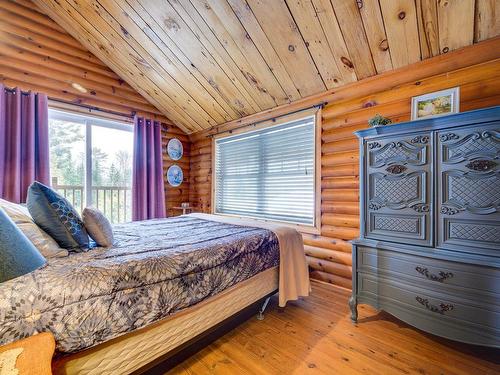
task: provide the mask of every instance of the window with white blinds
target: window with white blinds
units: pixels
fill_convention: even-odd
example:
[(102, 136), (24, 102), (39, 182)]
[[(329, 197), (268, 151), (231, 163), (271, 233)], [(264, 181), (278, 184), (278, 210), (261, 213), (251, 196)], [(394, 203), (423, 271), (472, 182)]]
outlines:
[(215, 195), (214, 199), (215, 213), (253, 217), (313, 226), (315, 225), (315, 115), (244, 134), (215, 139)]

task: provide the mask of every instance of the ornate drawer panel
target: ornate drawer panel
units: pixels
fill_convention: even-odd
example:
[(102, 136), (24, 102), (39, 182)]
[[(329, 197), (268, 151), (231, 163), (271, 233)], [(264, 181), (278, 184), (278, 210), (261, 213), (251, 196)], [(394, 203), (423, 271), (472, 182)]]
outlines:
[(358, 277), (358, 295), (360, 300), (366, 299), (376, 303), (380, 309), (386, 310), (397, 316), (399, 315), (391, 310), (391, 306), (397, 305), (409, 311), (411, 316), (409, 323), (419, 328), (427, 329), (420, 324), (424, 321), (428, 324), (432, 321), (432, 331), (439, 330), (436, 325), (448, 323), (460, 329), (463, 341), (473, 342), (474, 338), (470, 336), (476, 334), (481, 335), (489, 335), (496, 340), (496, 346), (500, 345), (500, 307), (496, 305), (489, 305), (441, 293), (435, 290), (429, 290), (417, 285), (413, 285), (402, 282), (393, 277), (383, 277), (359, 272)]
[(433, 238), (430, 217), (432, 213), (432, 176), (431, 172), (432, 150), (432, 138), (430, 133), (413, 133), (398, 137), (379, 139), (367, 142), (366, 147), (366, 190), (365, 229), (367, 238), (381, 239), (389, 241), (412, 241), (416, 244), (431, 246)]
[(376, 238), (387, 239), (387, 236), (392, 237), (396, 235), (401, 239), (404, 238), (411, 240), (426, 242), (426, 237), (427, 217), (424, 215), (405, 215), (370, 213), (368, 222), (369, 226), (370, 237)]
[(500, 248), (500, 123), (496, 122), (478, 127), (471, 127), (442, 131), (437, 134), (438, 153), (437, 188), (440, 193), (438, 197), (438, 246), (454, 250), (487, 254), (496, 254)]
[(399, 280), (415, 285), (419, 285), (425, 288), (473, 300), (479, 299), (500, 306), (500, 269), (492, 267), (485, 267), (460, 262), (448, 261), (394, 251), (360, 246), (357, 249), (357, 268), (359, 272), (378, 275)]

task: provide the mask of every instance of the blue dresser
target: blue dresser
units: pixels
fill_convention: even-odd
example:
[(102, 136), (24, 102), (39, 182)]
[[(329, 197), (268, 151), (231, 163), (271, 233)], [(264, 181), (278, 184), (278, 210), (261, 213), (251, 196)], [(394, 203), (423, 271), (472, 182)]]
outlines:
[(411, 325), (433, 334), (464, 342), (500, 348), (500, 106), (448, 116), (368, 129), (356, 133), (360, 140), (360, 238), (353, 242), (353, 292), (350, 302), (352, 320), (357, 322), (357, 303), (366, 303), (388, 312)]

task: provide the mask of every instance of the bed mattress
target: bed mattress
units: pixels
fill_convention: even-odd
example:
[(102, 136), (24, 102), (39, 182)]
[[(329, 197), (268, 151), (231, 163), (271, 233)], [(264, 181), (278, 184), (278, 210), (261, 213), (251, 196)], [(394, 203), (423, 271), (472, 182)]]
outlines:
[(113, 248), (98, 248), (85, 253), (72, 254), (66, 258), (51, 259), (46, 267), (29, 274), (4, 283), (0, 287), (0, 345), (43, 331), (51, 331), (56, 339), (58, 351), (73, 352), (88, 348), (150, 324), (217, 294), (238, 283), (279, 264), (279, 244), (275, 234), (269, 230), (228, 224), (184, 216), (176, 218), (153, 220), (116, 225), (114, 229), (116, 242)]

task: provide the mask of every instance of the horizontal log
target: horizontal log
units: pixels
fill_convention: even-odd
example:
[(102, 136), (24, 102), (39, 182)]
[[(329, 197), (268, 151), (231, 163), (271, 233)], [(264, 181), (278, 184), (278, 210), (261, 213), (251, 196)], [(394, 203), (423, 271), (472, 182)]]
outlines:
[(334, 250), (305, 245), (304, 246), (304, 250), (306, 255), (316, 258), (321, 259), (327, 260), (333, 262), (350, 266), (352, 265), (352, 257), (350, 253)]
[(332, 213), (323, 213), (321, 219), (321, 225), (329, 225), (337, 227), (355, 228), (359, 228), (360, 223), (358, 215), (351, 215)]
[(4, 22), (7, 12), (0, 11), (0, 16), (3, 22), (0, 23), (0, 30), (15, 36), (31, 42), (35, 45), (39, 45), (46, 46), (51, 49), (63, 51), (68, 55), (95, 63), (97, 60), (89, 51), (75, 48), (69, 48), (63, 45), (58, 41), (32, 31), (25, 29), (19, 27), (15, 24)]
[(359, 215), (359, 202), (326, 202), (321, 204), (321, 211), (324, 213), (347, 214), (348, 215)]
[(191, 165), (190, 169), (193, 171), (200, 170), (210, 169), (212, 165), (211, 161), (201, 161), (199, 162), (192, 162)]
[(359, 143), (358, 139), (354, 137), (349, 137), (351, 138), (337, 140), (332, 142), (322, 144), (321, 149), (323, 156), (331, 153), (349, 151), (359, 151)]
[(323, 189), (321, 193), (321, 197), (323, 201), (346, 202), (359, 202), (359, 191), (356, 189)]
[(20, 71), (3, 65), (3, 61), (0, 61), (1, 74), (2, 76), (28, 84), (32, 84), (47, 88), (53, 91), (61, 91), (60, 97), (66, 94), (72, 95), (76, 97), (96, 100), (129, 109), (141, 107), (148, 110), (157, 111), (156, 109), (148, 104), (145, 104), (134, 101), (134, 98), (128, 99), (110, 94), (106, 94), (100, 91), (92, 90), (83, 93), (73, 87), (71, 83), (67, 81), (61, 81), (51, 78), (47, 75), (44, 76), (26, 71)]
[(352, 140), (353, 139), (357, 139), (354, 132), (368, 128), (368, 124), (355, 124), (346, 127), (337, 129), (325, 130), (322, 133), (322, 140), (325, 144), (348, 139)]
[(323, 127), (324, 130), (336, 129), (350, 124), (366, 123), (366, 127), (368, 127), (368, 120), (378, 114), (383, 114), (384, 117), (396, 116), (407, 111), (411, 104), (411, 97), (404, 97), (392, 102), (377, 106), (368, 107), (355, 111), (347, 113), (340, 117), (335, 117), (326, 121)]
[(324, 236), (343, 239), (346, 240), (352, 240), (359, 237), (359, 228), (353, 228), (341, 227), (326, 225), (322, 225), (321, 230), (321, 234)]
[(344, 240), (336, 238), (332, 238), (324, 236), (319, 235), (307, 234), (303, 233), (302, 235), (304, 244), (310, 246), (318, 247), (323, 248), (350, 253), (352, 250), (352, 245), (348, 242)]
[(1, 8), (18, 15), (22, 17), (28, 17), (31, 21), (49, 28), (63, 34), (67, 34), (67, 32), (61, 27), (44, 14), (40, 12), (38, 8), (29, 0), (17, 0), (15, 1), (9, 1), (1, 3)]
[(47, 26), (34, 21), (34, 20), (24, 16), (5, 9), (3, 5), (6, 2), (0, 2), (0, 17), (4, 23), (9, 26), (9, 30), (17, 32), (30, 32), (33, 36), (33, 40), (39, 38), (46, 41), (50, 40), (53, 44), (57, 43), (60, 49), (69, 49), (85, 53), (87, 50), (82, 44), (65, 32), (60, 32), (54, 29), (47, 28)]
[(346, 278), (350, 278), (352, 275), (352, 267), (350, 266), (316, 258), (310, 256), (306, 256), (307, 264), (313, 269), (339, 276), (345, 277)]
[(334, 177), (326, 178), (326, 177), (322, 179), (321, 184), (322, 189), (359, 189), (359, 182), (358, 178), (349, 176), (347, 177)]
[(310, 278), (331, 284), (348, 289), (352, 289), (352, 279), (330, 274), (328, 273), (317, 270), (313, 270), (310, 274)]
[(346, 164), (338, 165), (334, 167), (322, 167), (322, 177), (351, 177), (359, 175), (359, 166), (357, 162), (353, 164)]
[(98, 109), (112, 111), (123, 114), (131, 114), (131, 108), (118, 105), (94, 99), (95, 98), (85, 98), (73, 94), (62, 92), (65, 90), (56, 90), (29, 82), (12, 79), (6, 77), (2, 77), (0, 72), (0, 80), (6, 87), (18, 87), (22, 90), (31, 90), (37, 92), (42, 92), (48, 95), (49, 99), (53, 99), (65, 101), (67, 103), (72, 103), (80, 105), (84, 105)]
[(340, 164), (359, 163), (359, 154), (356, 149), (356, 151), (341, 152), (324, 155), (321, 158), (321, 165), (326, 167), (333, 166)]
[(408, 83), (395, 87), (390, 90), (383, 91), (367, 96), (365, 96), (346, 101), (333, 103), (324, 108), (322, 114), (324, 118), (340, 117), (347, 113), (370, 107), (382, 105), (404, 98), (408, 98), (454, 86), (461, 86), (461, 91), (470, 87), (477, 93), (481, 91), (478, 87), (485, 78), (498, 76), (498, 59), (492, 61), (467, 67), (456, 71), (452, 71)]

